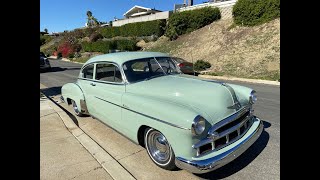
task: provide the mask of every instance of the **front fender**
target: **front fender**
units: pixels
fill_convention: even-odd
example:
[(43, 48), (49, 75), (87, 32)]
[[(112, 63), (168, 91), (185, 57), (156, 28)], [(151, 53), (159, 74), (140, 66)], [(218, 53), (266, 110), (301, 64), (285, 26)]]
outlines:
[(66, 101), (66, 103), (68, 99), (71, 100), (71, 99), (75, 101), (78, 107), (82, 110), (86, 107), (81, 107), (84, 105), (81, 103), (81, 99), (83, 102), (85, 99), (82, 91), (80, 87), (77, 83), (68, 83), (64, 85), (63, 85), (61, 89), (61, 94)]
[(234, 90), (240, 103), (242, 104), (240, 105), (245, 105), (249, 104), (249, 100), (250, 94), (253, 89), (243, 86), (232, 84), (227, 83), (229, 84), (227, 85), (230, 85)]
[(196, 153), (192, 147), (194, 140), (191, 133), (191, 127), (193, 120), (199, 113), (193, 109), (187, 106), (178, 103), (165, 101), (160, 98), (139, 95), (130, 93), (126, 93), (122, 98), (123, 106), (122, 117), (125, 123), (125, 130), (128, 136), (133, 139), (137, 142), (137, 129), (143, 125), (159, 130), (167, 138), (171, 145), (174, 151), (176, 156), (185, 157), (191, 157)]

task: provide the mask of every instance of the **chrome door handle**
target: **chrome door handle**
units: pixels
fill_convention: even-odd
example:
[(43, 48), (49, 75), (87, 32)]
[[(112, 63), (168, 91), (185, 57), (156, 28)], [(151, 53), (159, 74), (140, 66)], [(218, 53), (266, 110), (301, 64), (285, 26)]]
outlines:
[(96, 84), (94, 83), (90, 83), (91, 86), (96, 86)]

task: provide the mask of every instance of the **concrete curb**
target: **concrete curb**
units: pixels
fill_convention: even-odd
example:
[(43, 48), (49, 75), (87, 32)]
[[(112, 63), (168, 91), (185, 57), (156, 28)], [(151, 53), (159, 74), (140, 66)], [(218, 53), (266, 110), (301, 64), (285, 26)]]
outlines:
[(79, 64), (84, 64), (84, 63), (72, 61), (66, 58), (63, 58), (60, 60), (65, 61)]
[[(61, 58), (61, 61), (65, 61), (79, 64), (84, 64), (84, 63), (72, 61), (66, 58)], [(56, 59), (57, 61), (57, 56), (51, 56), (47, 58), (53, 59)]]
[[(59, 115), (66, 127), (73, 135), (88, 151), (99, 163), (108, 173), (113, 179), (118, 180), (125, 180), (130, 179), (134, 180), (135, 179), (126, 169), (122, 167), (120, 163), (118, 162), (109, 154), (103, 149), (93, 140), (78, 127), (67, 114), (67, 113), (56, 104), (55, 104), (51, 98), (46, 95), (45, 96), (50, 100), (49, 103), (50, 105), (54, 110)], [(40, 84), (40, 85), (42, 88), (46, 87)]]
[(200, 77), (208, 79), (225, 80), (236, 81), (252, 83), (260, 84), (264, 84), (280, 86), (280, 82), (276, 81), (263, 80), (257, 79), (247, 79), (243, 78), (229, 77), (219, 76), (203, 75), (197, 75)]

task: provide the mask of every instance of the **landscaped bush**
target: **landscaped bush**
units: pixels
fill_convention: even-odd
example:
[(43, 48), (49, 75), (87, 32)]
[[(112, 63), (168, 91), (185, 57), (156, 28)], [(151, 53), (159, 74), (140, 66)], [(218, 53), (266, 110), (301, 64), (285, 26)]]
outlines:
[(115, 48), (122, 51), (135, 51), (139, 49), (136, 45), (136, 41), (130, 40), (117, 40), (116, 43), (117, 47)]
[(60, 51), (58, 54), (57, 52), (57, 57), (58, 59), (62, 57), (62, 53)]
[(85, 52), (98, 52), (107, 53), (110, 51), (108, 50), (113, 50), (117, 49), (123, 51), (134, 51), (138, 49), (138, 48), (136, 45), (136, 41), (130, 40), (123, 40), (105, 41), (99, 40), (95, 42), (82, 42), (82, 47)]
[(51, 36), (43, 35), (40, 34), (40, 46), (52, 40), (52, 37)]
[(103, 36), (99, 33), (95, 32), (91, 34), (89, 38), (89, 42), (96, 42), (98, 40), (103, 38)]
[(110, 38), (118, 36), (126, 37), (143, 36), (148, 36), (155, 35), (159, 37), (163, 35), (164, 33), (165, 24), (165, 20), (157, 20), (153, 21), (141, 22), (127, 24), (122, 26), (116, 27), (105, 27), (101, 28), (98, 30), (102, 35), (102, 36), (106, 38)]
[(68, 58), (74, 58), (75, 57), (73, 53), (72, 53), (68, 55)]
[(253, 26), (256, 25), (262, 24), (278, 17), (280, 17), (280, 0), (238, 0), (236, 4), (233, 6), (233, 10), (232, 13), (234, 18), (234, 22), (239, 25)]
[(83, 28), (84, 37), (90, 37), (92, 33), (96, 32), (98, 29), (98, 27), (88, 27), (84, 29)]
[(110, 42), (111, 41), (106, 41), (98, 40), (100, 41), (92, 42), (84, 42), (82, 43), (82, 47), (85, 52), (97, 52), (108, 53), (111, 46), (112, 46)]
[(201, 60), (197, 60), (195, 64), (194, 65), (194, 70), (197, 71), (202, 71), (207, 69), (211, 67), (211, 64), (209, 62)]
[(206, 7), (204, 8), (198, 9), (180, 12), (175, 13), (169, 18), (168, 23), (166, 29), (165, 35), (171, 39), (172, 40), (176, 39), (178, 36), (195, 30), (205, 26), (221, 18), (220, 10), (218, 8)]
[(66, 41), (60, 45), (59, 46), (57, 51), (59, 52), (57, 53), (61, 53), (62, 57), (69, 57), (69, 55), (74, 53), (74, 49), (73, 49), (71, 44), (67, 41)]

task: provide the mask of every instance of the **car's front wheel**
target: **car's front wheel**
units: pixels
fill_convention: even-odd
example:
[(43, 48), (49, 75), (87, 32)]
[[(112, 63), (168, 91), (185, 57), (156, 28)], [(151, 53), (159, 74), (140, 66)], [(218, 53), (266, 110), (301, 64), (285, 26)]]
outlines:
[(81, 117), (82, 116), (84, 115), (81, 113), (79, 108), (74, 100), (71, 100), (71, 101), (73, 108), (74, 111), (76, 115)]
[(145, 145), (147, 152), (149, 156), (155, 164), (164, 169), (171, 170), (175, 169), (176, 168), (175, 161), (175, 156), (172, 148), (165, 136), (160, 132), (159, 131), (152, 128), (148, 128), (145, 132), (144, 139), (145, 137)]

